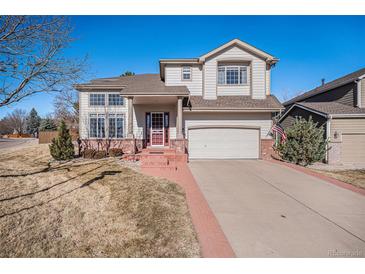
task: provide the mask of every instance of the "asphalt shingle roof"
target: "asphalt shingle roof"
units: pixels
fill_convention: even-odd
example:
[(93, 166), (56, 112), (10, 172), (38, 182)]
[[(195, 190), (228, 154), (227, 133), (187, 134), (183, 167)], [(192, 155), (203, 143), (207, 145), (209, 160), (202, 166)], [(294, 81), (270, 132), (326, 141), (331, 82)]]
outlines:
[(160, 74), (138, 74), (140, 75), (126, 76), (117, 77), (109, 78), (102, 78), (93, 80), (89, 83), (83, 84), (84, 88), (95, 86), (116, 86), (120, 85), (122, 90), (121, 91), (122, 95), (182, 95), (189, 95), (189, 90), (184, 86), (165, 86), (165, 84), (160, 78)]
[(207, 100), (200, 96), (190, 96), (190, 103), (191, 104), (187, 105), (187, 99), (184, 105), (186, 107), (190, 107), (194, 110), (195, 109), (282, 109), (283, 107), (275, 96), (271, 95), (266, 97), (266, 99), (252, 99), (251, 96), (218, 96), (216, 100)]
[(365, 108), (359, 108), (353, 107), (339, 103), (335, 102), (302, 102), (298, 103), (295, 103), (322, 113), (331, 115), (332, 114), (365, 114)]
[(341, 86), (354, 81), (359, 77), (365, 74), (365, 68), (363, 68), (359, 70), (351, 73), (318, 87), (293, 98), (283, 103), (284, 106), (287, 106), (305, 99), (330, 90), (339, 86)]

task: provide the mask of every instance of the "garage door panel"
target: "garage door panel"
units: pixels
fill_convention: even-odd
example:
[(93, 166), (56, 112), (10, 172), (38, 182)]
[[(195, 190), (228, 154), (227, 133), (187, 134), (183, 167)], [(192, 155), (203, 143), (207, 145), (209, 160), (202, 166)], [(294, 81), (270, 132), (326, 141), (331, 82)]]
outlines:
[(189, 130), (189, 157), (192, 159), (256, 159), (259, 157), (259, 129), (233, 128), (198, 128)]
[(341, 161), (344, 163), (365, 163), (365, 134), (343, 134), (342, 136), (341, 157)]

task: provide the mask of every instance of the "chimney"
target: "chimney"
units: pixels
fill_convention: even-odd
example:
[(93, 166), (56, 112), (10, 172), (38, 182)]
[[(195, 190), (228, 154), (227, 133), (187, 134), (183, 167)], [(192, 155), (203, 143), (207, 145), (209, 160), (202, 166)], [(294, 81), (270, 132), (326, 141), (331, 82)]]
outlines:
[(325, 83), (325, 78), (322, 78), (321, 81), (321, 82), (322, 87)]

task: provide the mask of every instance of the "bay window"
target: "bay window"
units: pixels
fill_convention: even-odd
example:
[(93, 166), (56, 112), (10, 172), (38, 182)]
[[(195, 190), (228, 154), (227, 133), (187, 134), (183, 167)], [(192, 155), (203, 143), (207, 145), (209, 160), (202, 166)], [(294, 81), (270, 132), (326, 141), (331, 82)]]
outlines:
[(218, 65), (218, 84), (221, 85), (243, 85), (247, 84), (247, 66), (241, 65)]

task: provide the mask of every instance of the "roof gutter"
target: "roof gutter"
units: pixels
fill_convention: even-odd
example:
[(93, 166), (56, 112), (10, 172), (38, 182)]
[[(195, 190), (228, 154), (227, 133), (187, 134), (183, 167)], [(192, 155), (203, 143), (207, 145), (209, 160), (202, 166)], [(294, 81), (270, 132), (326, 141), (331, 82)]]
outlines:
[(107, 89), (112, 90), (121, 90), (127, 86), (123, 85), (93, 85), (85, 84), (87, 85), (81, 84), (77, 84), (72, 86), (78, 91), (89, 90), (103, 90)]
[(191, 109), (188, 107), (184, 107), (183, 110), (185, 112), (277, 112), (281, 110), (281, 109), (276, 108), (268, 109), (270, 108), (260, 109), (261, 108), (255, 109), (251, 109), (253, 108), (247, 109), (229, 108), (223, 108), (219, 109), (215, 108), (207, 108)]
[(332, 119), (333, 118), (360, 118), (365, 117), (365, 113), (360, 113), (356, 114), (332, 114), (327, 116)]

